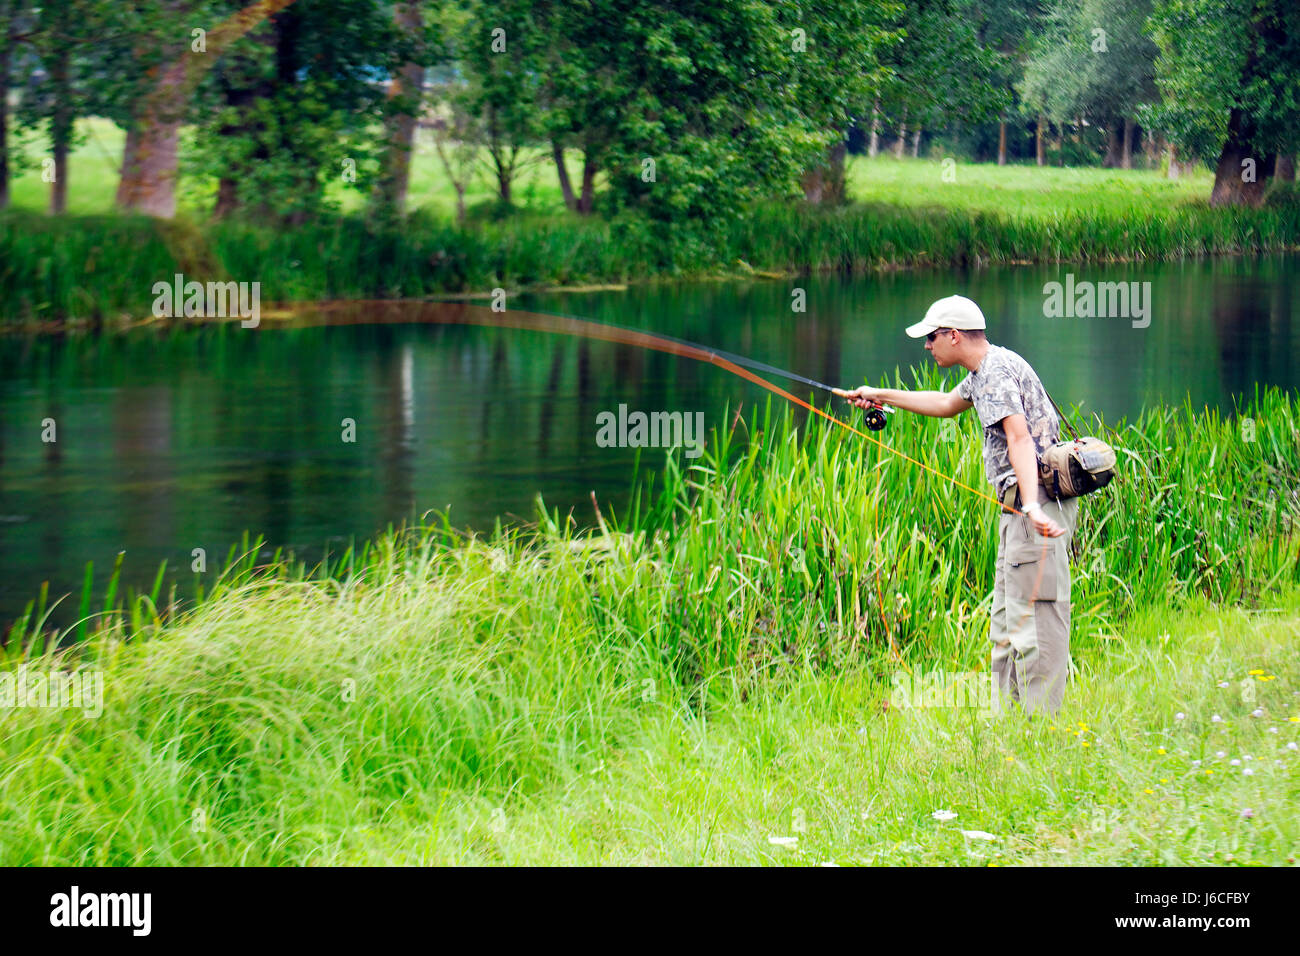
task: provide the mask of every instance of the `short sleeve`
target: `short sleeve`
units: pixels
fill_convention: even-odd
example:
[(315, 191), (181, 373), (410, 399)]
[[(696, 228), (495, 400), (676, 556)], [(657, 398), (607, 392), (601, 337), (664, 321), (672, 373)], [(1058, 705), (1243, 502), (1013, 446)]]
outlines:
[(1007, 364), (999, 364), (988, 371), (987, 377), (980, 401), (975, 403), (977, 412), (984, 427), (991, 427), (1010, 415), (1019, 414), (1025, 416), (1026, 412), (1019, 384), (1012, 369)]
[(971, 400), (971, 374), (969, 374), (954, 388), (954, 393), (964, 400), (970, 402)]

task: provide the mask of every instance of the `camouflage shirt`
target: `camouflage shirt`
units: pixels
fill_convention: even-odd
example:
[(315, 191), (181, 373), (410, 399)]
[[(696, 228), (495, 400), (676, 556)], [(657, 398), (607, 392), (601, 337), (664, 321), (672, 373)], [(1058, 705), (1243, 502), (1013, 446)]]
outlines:
[(1008, 415), (1023, 414), (1038, 456), (1058, 440), (1059, 420), (1050, 400), (1036, 373), (1019, 354), (991, 343), (978, 369), (970, 373), (955, 389), (956, 394), (972, 403), (985, 430), (984, 459), (987, 478), (999, 496), (1016, 481), (1009, 455), (1008, 440), (1001, 422)]

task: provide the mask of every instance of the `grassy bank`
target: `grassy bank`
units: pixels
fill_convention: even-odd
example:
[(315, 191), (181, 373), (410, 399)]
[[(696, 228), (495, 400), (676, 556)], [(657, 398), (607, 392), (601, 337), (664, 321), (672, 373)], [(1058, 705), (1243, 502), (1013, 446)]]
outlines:
[(704, 230), (691, 224), (665, 229), (642, 221), (526, 216), (462, 227), (418, 214), (399, 227), (382, 227), (348, 216), (287, 228), (235, 222), (198, 224), (113, 216), (53, 218), (18, 211), (0, 217), (0, 318), (10, 321), (143, 318), (151, 314), (154, 284), (180, 272), (196, 280), (260, 282), (262, 303), (339, 299), (417, 297), (432, 294), (638, 281), (659, 277), (837, 272), (851, 274), (902, 266), (960, 266), (995, 263), (1180, 259), (1292, 249), (1300, 243), (1300, 203), (1285, 203), (1255, 210), (1184, 206), (1155, 213), (1140, 206), (1019, 215), (932, 207), (856, 204), (832, 211), (779, 203), (742, 212), (718, 229)]
[[(274, 863), (480, 861), (873, 862), (1279, 862), (1294, 851), (1299, 679), (1294, 643), (1300, 628), (1300, 407), (1272, 391), (1243, 410), (1256, 422), (1256, 441), (1244, 441), (1240, 423), (1180, 410), (1154, 412), (1117, 430), (1123, 480), (1084, 503), (1075, 566), (1074, 650), (1079, 672), (1057, 722), (984, 721), (963, 709), (884, 710), (893, 673), (986, 668), (988, 597), (992, 584), (991, 506), (843, 431), (818, 424), (805, 434), (766, 414), (738, 420), (687, 472), (671, 459), (660, 482), (587, 536), (551, 513), (533, 531), (466, 539), (443, 525), (383, 538), (319, 571), (240, 560), (197, 607), (164, 621), (148, 597), (111, 598), (88, 640), (61, 663), (101, 669), (106, 693), (101, 717), (19, 707), (0, 726), (0, 861), (7, 863)], [(974, 433), (944, 443), (935, 422), (900, 416), (883, 438), (977, 488), (981, 471)], [(3, 667), (17, 669), (37, 622), (16, 628)], [(799, 836), (797, 850), (769, 843), (770, 836)]]

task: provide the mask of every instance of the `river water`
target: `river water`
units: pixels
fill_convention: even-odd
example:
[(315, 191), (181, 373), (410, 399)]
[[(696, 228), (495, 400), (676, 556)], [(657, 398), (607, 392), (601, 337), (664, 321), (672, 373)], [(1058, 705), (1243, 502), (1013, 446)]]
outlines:
[[(727, 411), (766, 401), (769, 393), (716, 367), (628, 346), (515, 330), (409, 324), (363, 324), (278, 329), (265, 321), (257, 330), (228, 326), (96, 335), (0, 337), (0, 634), (48, 579), (52, 595), (75, 593), (57, 619), (68, 622), (86, 562), (95, 561), (97, 597), (117, 552), (125, 550), (124, 579), (146, 588), (163, 558), (186, 579), (195, 547), (215, 565), (246, 529), (311, 560), (429, 509), (447, 509), (456, 527), (490, 528), (495, 520), (531, 521), (537, 498), (590, 522), (590, 491), (610, 507), (621, 508), (633, 483), (638, 449), (598, 445), (597, 415), (618, 410), (701, 412), (706, 429), (725, 424)], [(902, 334), (935, 298), (959, 292), (975, 299), (987, 313), (990, 339), (1024, 354), (1057, 400), (1117, 420), (1160, 402), (1232, 409), (1234, 398), (1264, 384), (1300, 389), (1300, 256), (1150, 265), (1005, 267), (966, 272), (908, 271), (858, 278), (646, 285), (619, 292), (529, 295), (511, 299), (510, 308), (558, 312), (655, 331), (730, 351), (825, 382), (854, 384), (931, 362), (921, 343)], [(1051, 316), (1044, 285), (1071, 282), (1137, 282), (1145, 313), (1106, 317)], [(662, 467), (662, 450), (641, 449), (642, 469)], [(355, 421), (354, 441), (345, 441), (343, 419)], [(802, 289), (806, 311), (794, 312), (795, 288)]]

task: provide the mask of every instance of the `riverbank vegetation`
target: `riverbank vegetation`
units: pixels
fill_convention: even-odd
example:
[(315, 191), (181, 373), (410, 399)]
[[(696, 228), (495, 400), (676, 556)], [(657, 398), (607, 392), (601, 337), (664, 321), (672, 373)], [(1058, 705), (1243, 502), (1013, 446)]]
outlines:
[[(1300, 412), (1295, 399), (1271, 390), (1254, 395), (1231, 420), (1188, 408), (1155, 410), (1109, 433), (1120, 450), (1120, 479), (1083, 503), (1074, 568), (1073, 683), (1056, 721), (985, 720), (967, 708), (889, 706), (896, 674), (984, 671), (993, 558), (992, 505), (844, 430), (763, 410), (736, 417), (695, 463), (674, 455), (621, 515), (595, 505), (588, 532), (542, 509), (536, 528), (465, 537), (443, 523), (391, 534), (309, 571), (289, 559), (260, 564), (253, 546), (198, 603), (170, 612), (158, 586), (151, 595), (87, 592), (86, 638), (57, 652), (36, 608), (9, 633), (3, 672), (84, 667), (104, 673), (103, 715), (93, 719), (56, 709), (12, 708), (0, 726), (0, 859), (7, 863), (669, 862), (1280, 863), (1295, 854), (1300, 670), (1293, 652), (1300, 625)], [(983, 484), (974, 424), (948, 423), (901, 416), (880, 438), (976, 489)]]
[[(1053, 171), (1068, 202), (1043, 189), (1039, 170), (986, 166), (959, 171), (976, 184), (924, 202), (909, 195), (905, 173), (882, 179), (881, 200), (826, 209), (797, 202), (755, 205), (714, 226), (688, 222), (666, 229), (636, 217), (607, 219), (529, 213), (463, 225), (418, 212), (395, 225), (369, 220), (361, 213), (332, 215), (284, 229), (237, 219), (205, 224), (116, 214), (55, 217), (20, 210), (0, 216), (0, 317), (11, 322), (42, 324), (67, 319), (115, 323), (147, 319), (154, 301), (153, 286), (180, 271), (190, 279), (259, 282), (263, 304), (335, 299), (388, 298), (637, 281), (660, 277), (787, 276), (824, 272), (854, 274), (892, 267), (1180, 259), (1286, 250), (1300, 246), (1300, 202), (1286, 189), (1264, 206), (1215, 209), (1168, 188), (1153, 174), (1128, 173), (1123, 180), (1101, 170)], [(941, 163), (916, 163), (908, 175), (942, 176)]]

